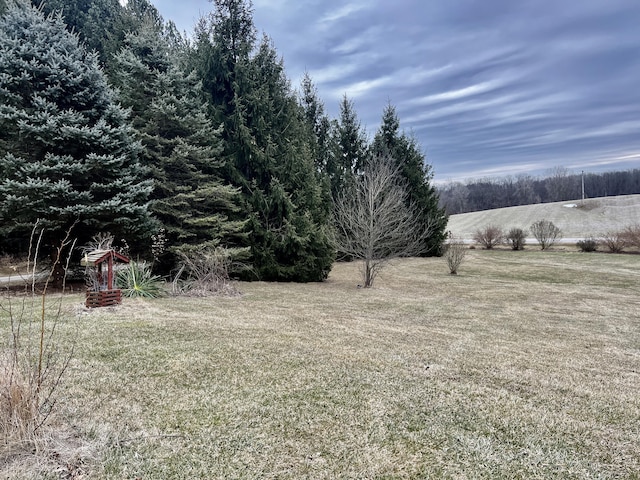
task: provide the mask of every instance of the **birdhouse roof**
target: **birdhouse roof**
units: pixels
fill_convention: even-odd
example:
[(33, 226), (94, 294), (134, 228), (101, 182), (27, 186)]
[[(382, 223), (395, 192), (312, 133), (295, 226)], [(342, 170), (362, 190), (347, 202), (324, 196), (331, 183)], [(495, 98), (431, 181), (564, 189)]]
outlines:
[(120, 254), (114, 250), (93, 250), (86, 253), (83, 257), (81, 261), (81, 266), (95, 266), (107, 260), (111, 257), (114, 260), (118, 260), (124, 263), (129, 263), (129, 259), (125, 256)]

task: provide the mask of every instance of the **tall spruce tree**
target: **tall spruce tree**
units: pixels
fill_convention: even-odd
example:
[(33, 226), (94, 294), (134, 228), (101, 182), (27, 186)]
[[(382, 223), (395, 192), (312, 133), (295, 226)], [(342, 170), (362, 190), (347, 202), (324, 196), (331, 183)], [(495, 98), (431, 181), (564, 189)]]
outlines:
[(58, 242), (62, 233), (76, 222), (81, 226), (75, 233), (86, 238), (99, 231), (109, 231), (117, 235), (143, 235), (150, 225), (146, 202), (151, 189), (151, 182), (143, 178), (144, 170), (138, 162), (139, 145), (132, 139), (132, 131), (125, 112), (117, 103), (99, 66), (96, 54), (86, 52), (74, 34), (69, 33), (60, 15), (45, 17), (41, 11), (25, 2), (14, 2), (0, 19), (0, 63), (2, 70), (0, 77), (0, 232), (19, 248), (38, 218), (49, 233), (52, 246)]
[(325, 112), (324, 105), (309, 74), (306, 71), (301, 84), (302, 90), (299, 100), (303, 110), (303, 116), (305, 127), (305, 131), (315, 167), (315, 171), (321, 188), (322, 202), (326, 207), (328, 215), (332, 205), (331, 188), (331, 181), (326, 168), (332, 162), (332, 156), (335, 152), (331, 130), (331, 121)]
[(253, 270), (259, 278), (268, 280), (317, 281), (325, 279), (333, 261), (333, 253), (327, 234), (328, 217), (314, 169), (310, 146), (304, 130), (303, 113), (285, 75), (283, 64), (267, 38), (257, 45), (250, 2), (243, 0), (214, 0), (215, 10), (197, 29), (197, 58), (205, 89), (211, 101), (212, 116), (224, 123), (224, 153), (233, 163), (228, 175), (242, 190), (245, 208), (244, 215), (250, 219), (251, 231), (248, 240), (252, 255)]
[[(151, 168), (155, 183), (151, 198), (150, 210), (160, 221), (166, 230), (169, 252), (174, 254), (184, 245), (232, 246), (238, 242), (246, 221), (228, 219), (238, 212), (239, 190), (222, 182), (222, 146), (219, 129), (214, 128), (207, 115), (206, 105), (201, 97), (201, 85), (194, 74), (188, 75), (177, 66), (171, 56), (171, 47), (154, 18), (142, 22), (137, 32), (127, 34), (124, 47), (114, 58), (112, 76), (119, 89), (121, 102), (131, 109), (137, 137), (144, 147), (140, 162)], [(172, 255), (164, 260), (172, 263)]]
[(301, 85), (302, 90), (300, 98), (300, 102), (304, 111), (304, 118), (306, 123), (316, 170), (321, 173), (326, 173), (328, 165), (334, 152), (331, 135), (331, 122), (328, 116), (325, 112), (325, 106), (321, 99), (309, 73), (305, 72)]
[(263, 146), (265, 165), (262, 184), (252, 197), (257, 222), (254, 226), (255, 251), (265, 266), (263, 276), (267, 278), (270, 271), (273, 279), (285, 279), (297, 281), (322, 280), (328, 275), (334, 256), (326, 231), (329, 220), (329, 197), (323, 194), (321, 184), (315, 170), (312, 153), (313, 145), (305, 134), (306, 128), (302, 110), (285, 74), (283, 64), (268, 38), (264, 37), (253, 59), (255, 103), (249, 111), (251, 122), (258, 144)]
[(333, 138), (333, 153), (329, 158), (325, 169), (330, 179), (332, 195), (335, 199), (341, 194), (343, 189), (352, 183), (352, 175), (362, 171), (368, 157), (368, 143), (365, 131), (360, 122), (353, 102), (345, 94), (340, 104), (340, 118), (334, 121), (332, 130)]
[(381, 157), (388, 156), (392, 158), (400, 168), (400, 174), (406, 181), (408, 192), (407, 201), (416, 206), (424, 225), (432, 225), (423, 255), (440, 255), (446, 235), (445, 231), (448, 219), (444, 209), (439, 207), (439, 196), (434, 186), (431, 182), (433, 177), (432, 166), (425, 162), (425, 157), (414, 137), (411, 137), (400, 131), (400, 123), (394, 106), (388, 103), (383, 112), (381, 124), (374, 138), (372, 149), (374, 156)]

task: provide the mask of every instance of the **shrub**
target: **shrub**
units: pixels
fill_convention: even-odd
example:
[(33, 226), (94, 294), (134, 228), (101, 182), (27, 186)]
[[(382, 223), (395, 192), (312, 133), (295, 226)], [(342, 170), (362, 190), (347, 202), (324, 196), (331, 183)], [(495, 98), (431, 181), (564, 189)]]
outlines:
[(232, 249), (219, 247), (204, 246), (192, 246), (183, 248), (179, 252), (181, 266), (172, 283), (172, 293), (176, 295), (202, 296), (219, 295), (235, 295), (239, 293), (230, 280), (230, 272), (247, 269), (238, 260), (247, 254), (243, 249)]
[(531, 225), (531, 231), (534, 236), (540, 245), (542, 250), (546, 250), (550, 247), (560, 238), (561, 230), (550, 221), (546, 220), (540, 220)]
[(505, 238), (506, 243), (511, 246), (512, 250), (523, 250), (526, 242), (526, 237), (527, 233), (525, 230), (518, 228), (511, 228)]
[(452, 238), (445, 244), (445, 248), (444, 257), (447, 263), (451, 275), (457, 275), (459, 266), (460, 266), (466, 254), (467, 249), (462, 240)]
[(632, 246), (640, 248), (640, 225), (636, 225), (625, 228), (620, 234), (623, 238), (626, 246)]
[(474, 241), (480, 244), (486, 249), (492, 249), (496, 245), (500, 244), (504, 236), (502, 229), (494, 225), (485, 227), (484, 229), (478, 229), (475, 233), (473, 237)]
[(620, 231), (609, 231), (603, 235), (602, 241), (607, 248), (611, 253), (620, 253), (624, 249), (626, 245), (626, 241), (625, 237), (624, 232)]
[(144, 262), (136, 262), (132, 261), (124, 268), (118, 270), (116, 280), (118, 285), (122, 290), (122, 294), (126, 297), (134, 297), (157, 298), (163, 295), (163, 283), (160, 277), (152, 274), (151, 266)]
[(583, 252), (593, 252), (597, 250), (598, 246), (598, 240), (592, 237), (590, 237), (583, 240), (578, 241), (576, 245)]

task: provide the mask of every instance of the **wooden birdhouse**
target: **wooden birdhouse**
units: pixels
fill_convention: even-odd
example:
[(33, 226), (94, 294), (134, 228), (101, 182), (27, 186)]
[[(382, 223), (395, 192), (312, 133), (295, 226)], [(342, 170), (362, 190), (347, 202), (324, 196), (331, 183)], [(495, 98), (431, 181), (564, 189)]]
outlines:
[(115, 287), (115, 279), (114, 266), (115, 262), (129, 263), (130, 259), (113, 250), (94, 250), (86, 253), (81, 261), (81, 266), (96, 269), (89, 273), (85, 305), (89, 308), (109, 306), (120, 304), (122, 296), (121, 290)]

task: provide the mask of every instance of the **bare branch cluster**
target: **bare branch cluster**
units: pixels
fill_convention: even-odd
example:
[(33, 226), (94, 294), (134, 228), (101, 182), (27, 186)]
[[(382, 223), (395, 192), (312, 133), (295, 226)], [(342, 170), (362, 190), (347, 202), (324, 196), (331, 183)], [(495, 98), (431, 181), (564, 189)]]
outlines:
[(193, 247), (187, 250), (183, 250), (179, 252), (181, 266), (172, 282), (172, 293), (176, 295), (201, 296), (220, 295), (237, 295), (239, 292), (231, 282), (230, 275), (231, 270), (237, 267), (234, 260), (235, 250), (221, 247)]
[(619, 253), (628, 247), (636, 247), (640, 248), (640, 225), (632, 225), (619, 230), (612, 230), (607, 232), (602, 235), (601, 241), (610, 253)]
[(603, 244), (605, 245), (609, 252), (614, 253), (620, 253), (626, 246), (626, 241), (625, 236), (623, 231), (608, 231), (603, 235), (602, 240)]
[(552, 246), (561, 236), (561, 230), (550, 221), (546, 220), (540, 220), (531, 225), (531, 231), (534, 236), (540, 245), (542, 250), (545, 250)]
[(503, 230), (499, 227), (494, 225), (490, 225), (482, 229), (478, 229), (473, 236), (473, 240), (481, 245), (486, 249), (492, 249), (493, 247), (502, 243), (504, 236)]
[(457, 275), (458, 270), (464, 259), (467, 252), (467, 248), (463, 241), (458, 238), (450, 238), (445, 245), (444, 257), (447, 263), (451, 275)]
[(640, 247), (640, 225), (630, 226), (625, 228), (621, 233), (621, 235), (626, 246)]

